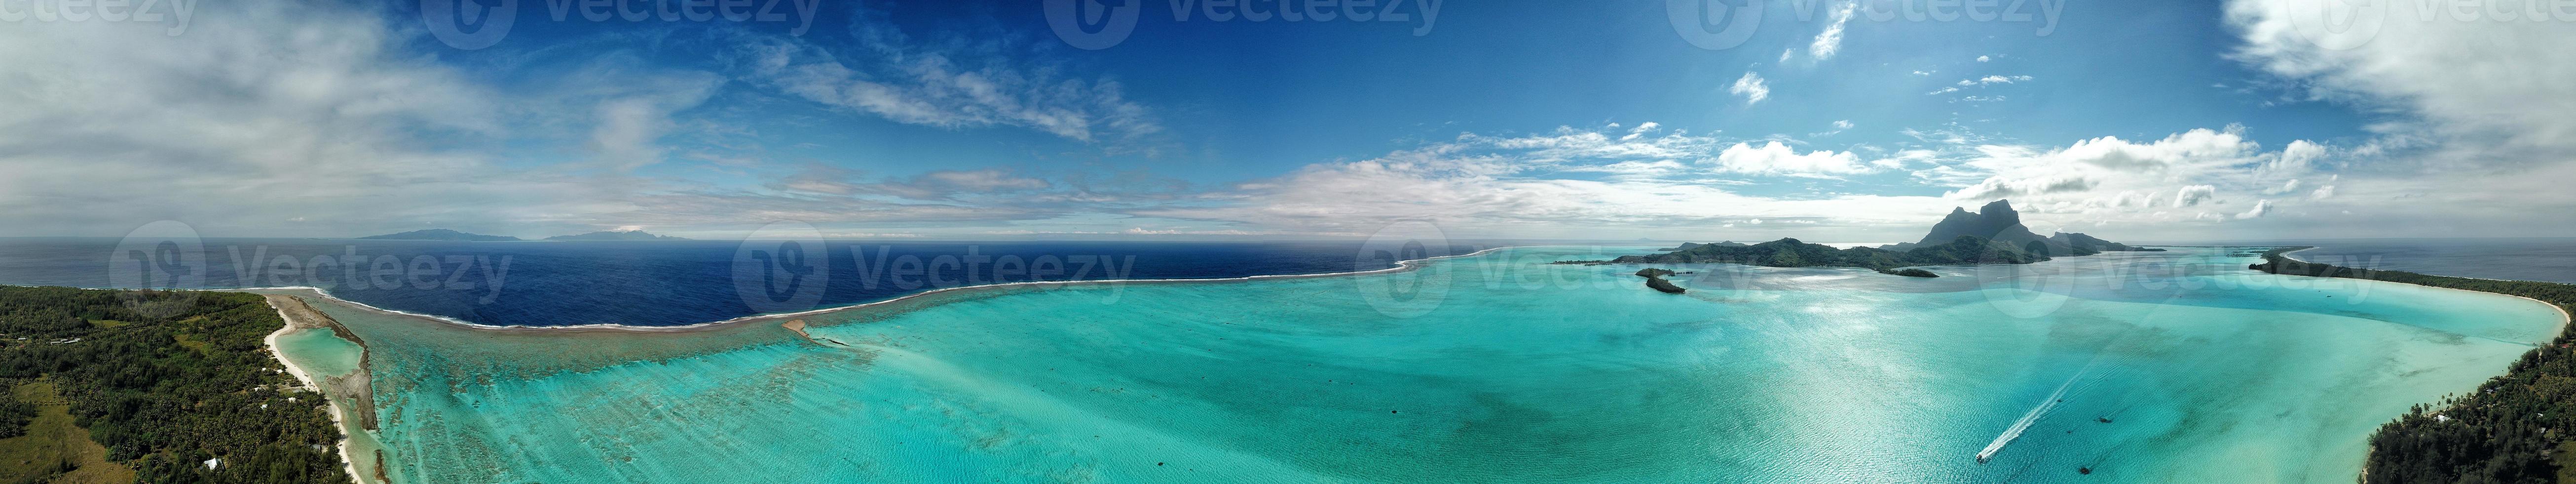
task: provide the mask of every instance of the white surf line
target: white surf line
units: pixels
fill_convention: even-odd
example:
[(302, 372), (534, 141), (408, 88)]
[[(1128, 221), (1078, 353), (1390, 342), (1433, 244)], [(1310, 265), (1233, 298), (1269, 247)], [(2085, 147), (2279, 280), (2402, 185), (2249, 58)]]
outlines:
[(2060, 403), (2072, 385), (2083, 377), (2085, 370), (2080, 370), (2077, 374), (2060, 385), (2038, 405), (2034, 407), (2007, 429), (1975, 456), (1979, 463), (1988, 462), (1992, 457), (2021, 435), (2033, 424)]
[(1231, 278), (1195, 279), (1137, 279), (1074, 281), (1033, 281), (940, 288), (881, 301), (787, 313), (758, 314), (711, 322), (674, 326), (643, 326), (619, 324), (597, 324), (554, 326), (487, 325), (444, 316), (386, 309), (340, 298), (321, 288), (305, 286), (261, 287), (222, 289), (194, 289), (208, 291), (275, 290), (309, 290), (333, 301), (377, 312), (417, 317), (477, 329), (517, 331), (578, 330), (602, 330), (648, 332), (675, 332), (699, 330), (761, 320), (795, 317), (848, 310), (892, 303), (949, 291), (1031, 285), (1067, 286), (1093, 284), (1246, 281), (1255, 280), (1337, 277), (1382, 274), (1409, 271), (1419, 268), (1419, 263), (1441, 259), (1471, 257), (1506, 249), (1543, 246), (1544, 245), (1494, 247), (1470, 253), (1398, 261), (1396, 267), (1364, 271), (1307, 274), (1259, 275)]

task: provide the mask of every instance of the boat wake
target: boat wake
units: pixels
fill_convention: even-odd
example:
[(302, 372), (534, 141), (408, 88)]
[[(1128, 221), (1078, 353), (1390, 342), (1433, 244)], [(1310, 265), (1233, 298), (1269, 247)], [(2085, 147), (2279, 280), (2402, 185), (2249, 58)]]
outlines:
[(2082, 378), (2083, 372), (2079, 371), (2075, 376), (2071, 377), (2057, 388), (2040, 403), (2015, 422), (1975, 456), (1976, 460), (1981, 463), (1987, 462), (1995, 455), (2020, 436), (2032, 425), (2059, 404), (2064, 396), (2074, 384)]

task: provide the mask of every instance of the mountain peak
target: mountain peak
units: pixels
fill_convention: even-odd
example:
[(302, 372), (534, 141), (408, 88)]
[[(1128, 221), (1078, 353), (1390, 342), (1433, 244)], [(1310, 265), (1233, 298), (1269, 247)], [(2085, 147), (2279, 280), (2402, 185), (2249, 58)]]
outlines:
[(2032, 242), (2047, 240), (2023, 227), (2018, 213), (2007, 200), (1997, 200), (1984, 205), (1976, 212), (1971, 213), (1962, 207), (1957, 207), (1946, 217), (1934, 226), (1928, 235), (1917, 243), (1923, 245), (1936, 245), (1950, 242), (1961, 236), (1973, 236), (1998, 242), (2004, 242), (2018, 246)]

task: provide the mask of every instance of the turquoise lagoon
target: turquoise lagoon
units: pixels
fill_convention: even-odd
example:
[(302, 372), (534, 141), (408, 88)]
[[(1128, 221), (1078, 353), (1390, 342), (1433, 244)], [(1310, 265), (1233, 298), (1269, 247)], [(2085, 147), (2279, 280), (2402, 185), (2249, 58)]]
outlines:
[[(1934, 268), (1950, 277), (1917, 280), (1857, 270), (1679, 266), (1686, 296), (1648, 291), (1628, 266), (1545, 265), (1643, 250), (1526, 246), (1421, 263), (1422, 270), (1395, 274), (1244, 281), (1028, 286), (955, 291), (799, 318), (813, 324), (809, 341), (767, 320), (687, 333), (479, 330), (308, 297), (366, 342), (379, 428), (364, 433), (354, 454), (374, 474), (377, 446), (391, 482), (1960, 482), (2352, 482), (2373, 429), (2413, 405), (2469, 389), (2560, 329), (2561, 314), (2542, 304), (2503, 296), (2393, 284), (2255, 274), (2245, 253), (2215, 248), (2069, 258), (2033, 265)], [(350, 358), (356, 347), (300, 342), (282, 351), (297, 361)]]

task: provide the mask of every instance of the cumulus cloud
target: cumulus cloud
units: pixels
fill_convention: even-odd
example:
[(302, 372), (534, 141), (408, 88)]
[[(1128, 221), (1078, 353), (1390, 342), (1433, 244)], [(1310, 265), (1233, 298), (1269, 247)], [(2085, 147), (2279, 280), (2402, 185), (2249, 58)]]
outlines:
[(2291, 179), (2280, 187), (2273, 189), (2265, 190), (2264, 194), (2275, 194), (2286, 193), (2298, 190), (2302, 184), (2301, 180), (2295, 179)]
[(2326, 156), (2326, 147), (2306, 140), (2295, 140), (2288, 144), (2277, 158), (2264, 166), (2268, 173), (2297, 173), (2307, 171), (2313, 168), (2315, 163)]
[(2235, 218), (2240, 220), (2258, 218), (2263, 216), (2272, 210), (2272, 201), (2268, 200), (2258, 200), (2256, 204), (2248, 211), (2235, 215)]
[(2174, 208), (2183, 208), (2197, 206), (2215, 196), (2215, 187), (2208, 185), (2195, 185), (2180, 188), (2176, 194), (2171, 205)]
[(1824, 175), (1865, 173), (1873, 171), (1872, 167), (1860, 163), (1858, 156), (1851, 153), (1822, 150), (1801, 154), (1787, 145), (1773, 140), (1757, 148), (1745, 143), (1738, 143), (1726, 149), (1713, 161), (1721, 171), (1735, 173), (1769, 175), (1796, 174)]
[(1769, 97), (1770, 89), (1765, 80), (1754, 72), (1747, 72), (1729, 88), (1729, 93), (1744, 96), (1748, 105), (1759, 103)]
[(2298, 150), (2317, 155), (2283, 156), (2282, 164), (2317, 163), (2330, 151), (2335, 169), (2348, 177), (2334, 191), (2322, 187), (2310, 200), (2324, 200), (2340, 191), (2372, 196), (2335, 198), (2333, 203), (2375, 223), (2369, 226), (2412, 229), (2411, 234), (2544, 233), (2528, 222), (2528, 214), (2576, 212), (2576, 194), (2563, 189), (2564, 181), (2576, 177), (2576, 122), (2576, 82), (2576, 49), (2576, 33), (2563, 21), (2505, 20), (2483, 15), (2468, 17), (2452, 9), (2419, 8), (2408, 2), (2353, 3), (2334, 0), (2231, 0), (2226, 7), (2228, 22), (2244, 39), (2234, 58), (2287, 81), (2294, 94), (2338, 103), (2385, 117), (2368, 127), (2373, 136), (2346, 149)]

